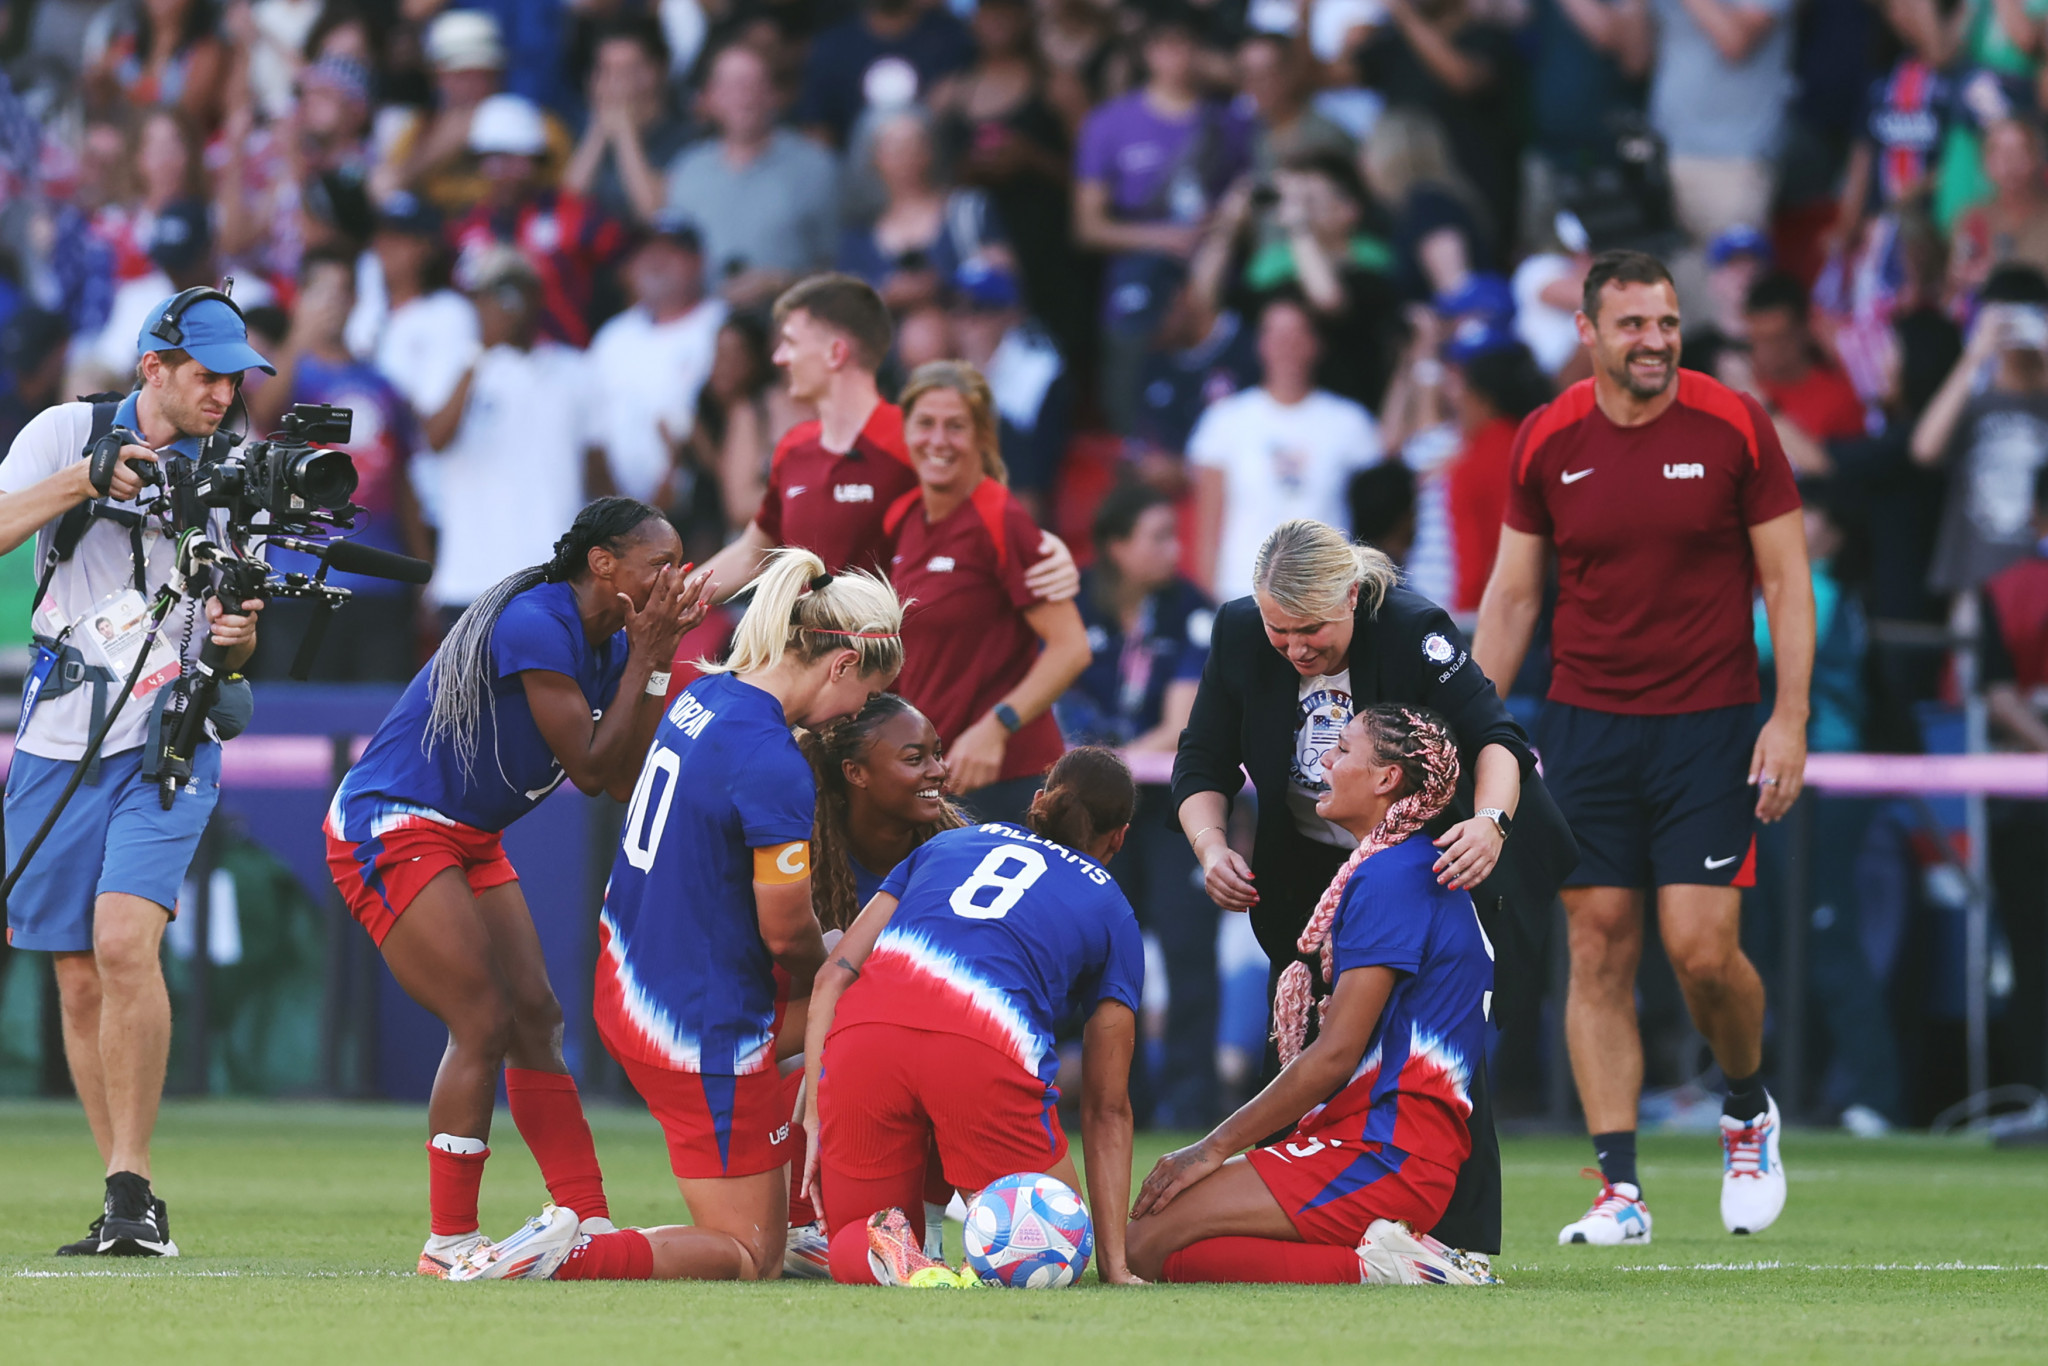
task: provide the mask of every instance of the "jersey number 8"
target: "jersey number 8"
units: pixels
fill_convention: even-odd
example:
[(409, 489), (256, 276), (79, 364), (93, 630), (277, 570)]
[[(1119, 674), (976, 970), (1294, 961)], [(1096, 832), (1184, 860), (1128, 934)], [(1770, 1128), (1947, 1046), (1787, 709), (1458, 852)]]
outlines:
[[(992, 920), (1004, 918), (1027, 891), (1047, 870), (1047, 861), (1038, 851), (1022, 844), (1006, 843), (991, 849), (967, 880), (954, 890), (949, 903), (954, 913), (965, 918)], [(978, 904), (977, 899), (984, 889), (995, 888), (997, 893), (985, 904)], [(1006, 872), (1005, 865), (1013, 862), (1019, 865)]]

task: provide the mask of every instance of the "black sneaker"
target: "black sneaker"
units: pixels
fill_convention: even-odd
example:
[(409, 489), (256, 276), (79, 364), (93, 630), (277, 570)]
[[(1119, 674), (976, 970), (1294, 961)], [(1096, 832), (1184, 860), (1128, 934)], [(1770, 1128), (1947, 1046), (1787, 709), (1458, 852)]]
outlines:
[(133, 1173), (121, 1172), (109, 1176), (103, 1214), (92, 1226), (87, 1238), (59, 1249), (59, 1255), (178, 1256), (178, 1250), (169, 1233), (167, 1206), (153, 1195), (147, 1180)]

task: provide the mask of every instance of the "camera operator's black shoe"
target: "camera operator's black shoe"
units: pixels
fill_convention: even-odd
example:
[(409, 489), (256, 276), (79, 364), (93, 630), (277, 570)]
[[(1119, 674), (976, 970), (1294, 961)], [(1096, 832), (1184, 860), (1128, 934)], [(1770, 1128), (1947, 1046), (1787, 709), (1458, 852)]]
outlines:
[(166, 1204), (153, 1196), (148, 1180), (135, 1174), (123, 1172), (108, 1176), (104, 1212), (90, 1227), (86, 1238), (59, 1248), (56, 1255), (175, 1256), (180, 1254), (170, 1235)]

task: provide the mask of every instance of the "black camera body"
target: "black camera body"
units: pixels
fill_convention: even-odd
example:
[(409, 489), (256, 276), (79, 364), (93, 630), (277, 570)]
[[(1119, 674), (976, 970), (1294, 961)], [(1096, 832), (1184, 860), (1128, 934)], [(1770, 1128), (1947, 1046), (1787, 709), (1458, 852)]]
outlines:
[(283, 415), (281, 434), (236, 449), (233, 436), (216, 435), (189, 469), (179, 469), (175, 460), (166, 464), (167, 480), (174, 503), (178, 501), (178, 483), (186, 483), (192, 508), (219, 508), (226, 511), (230, 522), (240, 528), (252, 528), (261, 521), (273, 526), (303, 526), (325, 514), (336, 514), (344, 526), (352, 523), (350, 499), (359, 482), (351, 456), (326, 445), (347, 442), (352, 432), (352, 410), (323, 404), (299, 404)]

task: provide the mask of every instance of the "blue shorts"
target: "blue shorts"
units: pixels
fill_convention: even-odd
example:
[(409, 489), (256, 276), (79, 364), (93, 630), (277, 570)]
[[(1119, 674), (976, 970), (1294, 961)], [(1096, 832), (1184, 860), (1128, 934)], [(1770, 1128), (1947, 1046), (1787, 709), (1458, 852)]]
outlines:
[(1537, 725), (1544, 780), (1579, 844), (1580, 860), (1565, 886), (1641, 888), (1675, 885), (1754, 886), (1755, 790), (1747, 784), (1748, 767), (1759, 729), (1755, 706), (1745, 705), (1669, 715), (1616, 714), (1547, 701)]
[[(219, 797), (220, 745), (206, 742), (193, 757), (193, 782), (179, 791), (170, 810), (161, 808), (158, 784), (140, 777), (143, 748), (103, 757), (97, 784), (81, 784), (8, 899), (8, 943), (16, 949), (83, 953), (93, 948), (93, 910), (98, 895), (123, 892), (155, 903), (174, 917), (181, 884)], [(9, 873), (69, 780), (76, 763), (17, 752), (6, 784), (5, 823)]]

